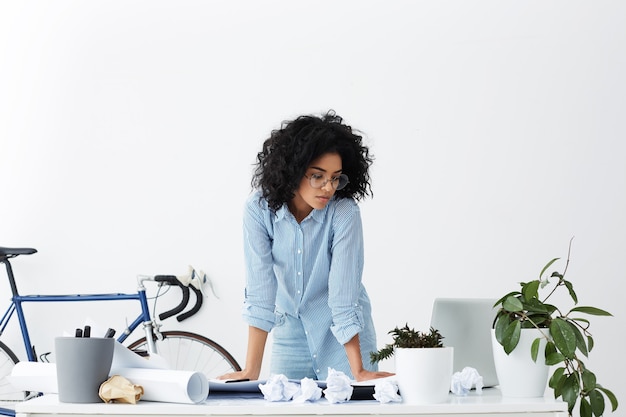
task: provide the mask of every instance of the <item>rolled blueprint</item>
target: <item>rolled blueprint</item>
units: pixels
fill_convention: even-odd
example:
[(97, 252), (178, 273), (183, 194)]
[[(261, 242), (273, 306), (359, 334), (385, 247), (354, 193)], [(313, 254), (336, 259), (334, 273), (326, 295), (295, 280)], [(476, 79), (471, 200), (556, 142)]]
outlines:
[(20, 361), (13, 368), (11, 374), (6, 377), (12, 386), (18, 390), (45, 393), (58, 393), (57, 387), (56, 364), (52, 363), (33, 362), (25, 361)]
[(131, 368), (118, 368), (114, 372), (124, 377), (134, 384), (142, 386), (144, 390), (142, 400), (153, 401), (181, 403), (199, 403), (207, 399), (209, 391), (208, 380), (205, 375), (199, 372), (175, 370)]

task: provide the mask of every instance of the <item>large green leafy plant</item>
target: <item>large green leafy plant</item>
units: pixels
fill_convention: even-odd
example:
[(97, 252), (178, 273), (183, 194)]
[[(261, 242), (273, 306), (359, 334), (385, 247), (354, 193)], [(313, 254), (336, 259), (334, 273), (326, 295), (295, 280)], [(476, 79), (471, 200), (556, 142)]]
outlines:
[[(548, 385), (553, 389), (555, 398), (561, 397), (568, 405), (569, 416), (580, 399), (580, 417), (602, 416), (605, 409), (605, 397), (609, 399), (613, 412), (619, 405), (614, 393), (597, 383), (595, 374), (586, 367), (583, 358), (587, 358), (594, 345), (594, 340), (589, 330), (590, 322), (587, 318), (577, 316), (580, 314), (596, 316), (612, 316), (609, 312), (595, 307), (585, 306), (577, 306), (578, 299), (571, 282), (565, 279), (571, 251), (571, 240), (566, 263), (562, 273), (555, 271), (545, 278), (546, 271), (560, 258), (555, 258), (548, 262), (539, 274), (539, 279), (520, 283), (522, 290), (509, 293), (496, 302), (495, 307), (499, 307), (494, 323), (496, 338), (508, 355), (517, 346), (522, 328), (535, 328), (539, 330), (539, 336), (533, 342), (530, 353), (533, 360), (537, 361), (541, 337), (545, 338), (547, 342), (544, 353), (546, 365), (556, 366)], [(575, 306), (567, 310), (561, 309), (547, 301), (558, 291), (566, 291)], [(549, 293), (540, 299), (539, 291), (545, 289)], [(551, 290), (547, 289), (551, 279), (555, 281)]]
[(390, 358), (393, 354), (395, 348), (436, 348), (443, 347), (442, 336), (439, 331), (431, 327), (429, 333), (421, 332), (410, 328), (407, 323), (404, 327), (400, 328), (397, 327), (387, 333), (393, 335), (393, 342), (385, 346), (376, 352), (370, 352), (370, 359), (372, 364)]

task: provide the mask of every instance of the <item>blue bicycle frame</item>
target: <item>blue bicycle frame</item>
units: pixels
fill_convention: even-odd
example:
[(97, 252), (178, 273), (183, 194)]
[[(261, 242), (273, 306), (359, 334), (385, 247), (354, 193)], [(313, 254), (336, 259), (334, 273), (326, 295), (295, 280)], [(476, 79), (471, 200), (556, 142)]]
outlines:
[[(141, 305), (142, 312), (117, 339), (121, 343), (142, 323), (146, 326), (152, 326), (151, 320), (148, 308), (145, 288), (140, 287), (137, 293), (132, 294), (118, 293), (107, 294), (67, 295), (21, 295), (13, 296), (11, 304), (0, 321), (0, 335), (3, 333), (11, 318), (14, 312), (17, 314), (23, 340), (26, 350), (28, 361), (37, 361), (34, 350), (32, 346), (29, 332), (23, 310), (22, 303), (29, 302), (67, 302), (92, 301), (138, 300)], [(153, 339), (148, 336), (149, 343)]]
[(17, 289), (12, 269), (8, 260), (4, 260), (12, 292), (11, 304), (0, 320), (0, 334), (1, 336), (15, 312), (17, 315), (28, 361), (37, 361), (36, 355), (31, 340), (23, 309), (22, 303), (39, 302), (70, 302), (93, 301), (106, 301), (139, 300), (141, 307), (141, 313), (121, 334), (117, 339), (121, 344), (139, 325), (143, 323), (146, 334), (146, 339), (149, 351), (152, 353), (157, 353), (157, 349), (152, 336), (154, 326), (149, 312), (144, 281), (154, 281), (155, 279), (149, 276), (139, 276), (137, 293), (84, 294), (64, 295), (20, 295)]

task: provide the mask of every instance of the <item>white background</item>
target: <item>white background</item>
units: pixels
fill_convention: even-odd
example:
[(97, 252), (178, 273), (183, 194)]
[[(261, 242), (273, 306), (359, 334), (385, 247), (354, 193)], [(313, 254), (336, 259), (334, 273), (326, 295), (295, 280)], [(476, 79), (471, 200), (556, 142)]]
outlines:
[[(566, 257), (569, 239), (575, 235), (568, 274), (583, 304), (606, 308), (616, 317), (592, 319), (596, 346), (588, 363), (601, 382), (625, 402), (623, 348), (626, 308), (623, 299), (626, 241), (626, 125), (626, 3), (615, 1), (239, 1), (0, 1), (0, 246), (34, 246), (40, 253), (13, 261), (23, 293), (134, 291), (135, 274), (184, 273), (190, 264), (210, 274), (220, 298), (209, 297), (201, 313), (181, 326), (216, 339), (244, 363), (246, 327), (240, 317), (244, 281), (241, 224), (242, 204), (249, 193), (252, 166), (262, 142), (281, 122), (304, 113), (319, 114), (331, 108), (362, 133), (376, 158), (372, 169), (374, 197), (361, 205), (366, 237), (365, 281), (372, 299), (380, 346), (389, 341), (387, 331), (405, 323), (426, 330), (434, 297), (497, 297), (517, 288), (517, 282), (536, 278), (543, 265), (553, 257)], [(26, 306), (38, 352), (50, 351), (55, 333), (81, 325), (84, 316), (124, 321), (127, 307), (54, 306)], [(15, 333), (14, 322), (3, 337), (23, 357)], [(163, 327), (177, 327), (172, 319)]]

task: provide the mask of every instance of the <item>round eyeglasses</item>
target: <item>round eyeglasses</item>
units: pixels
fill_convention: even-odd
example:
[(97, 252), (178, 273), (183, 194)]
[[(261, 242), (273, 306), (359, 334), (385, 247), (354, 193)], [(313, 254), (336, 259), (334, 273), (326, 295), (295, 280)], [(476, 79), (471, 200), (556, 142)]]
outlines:
[(311, 187), (315, 189), (321, 189), (329, 182), (334, 190), (340, 190), (344, 188), (349, 182), (348, 176), (344, 174), (334, 177), (327, 179), (321, 174), (314, 173), (309, 176), (305, 175), (305, 176), (309, 181)]

